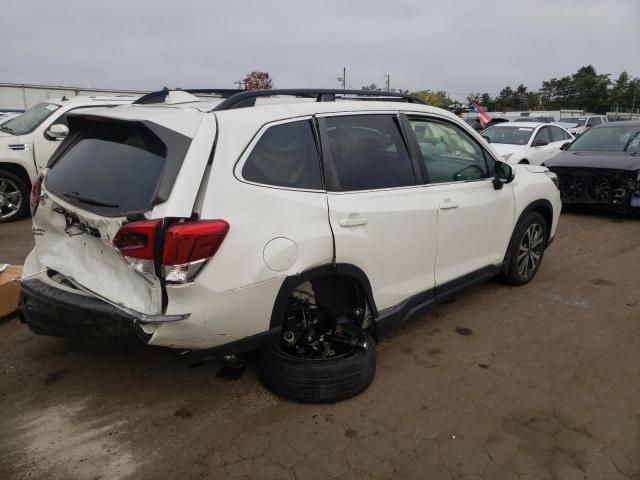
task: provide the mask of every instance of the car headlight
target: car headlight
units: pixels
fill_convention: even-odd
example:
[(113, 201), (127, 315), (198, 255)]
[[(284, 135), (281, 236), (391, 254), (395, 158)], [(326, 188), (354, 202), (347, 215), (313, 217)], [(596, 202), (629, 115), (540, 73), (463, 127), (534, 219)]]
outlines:
[(554, 173), (548, 170), (544, 172), (552, 181), (558, 190), (560, 190), (559, 180), (558, 176)]
[(514, 154), (512, 153), (507, 153), (509, 154), (505, 154), (501, 155), (501, 157), (504, 161), (508, 161), (508, 159)]

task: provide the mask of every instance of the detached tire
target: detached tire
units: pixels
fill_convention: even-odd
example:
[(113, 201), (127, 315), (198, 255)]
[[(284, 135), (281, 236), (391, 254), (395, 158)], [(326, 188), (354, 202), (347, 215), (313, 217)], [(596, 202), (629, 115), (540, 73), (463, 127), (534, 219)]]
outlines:
[(324, 403), (340, 401), (354, 396), (366, 389), (371, 383), (375, 375), (376, 363), (375, 342), (369, 333), (363, 332), (368, 346), (365, 350), (355, 349), (344, 355), (328, 359), (311, 359), (289, 355), (280, 348), (279, 344), (270, 345), (261, 352), (257, 372), (260, 380), (266, 388), (278, 395), (290, 400), (305, 403)]
[(509, 245), (508, 253), (506, 258), (507, 268), (506, 272), (503, 276), (505, 283), (514, 286), (518, 286), (523, 285), (531, 281), (535, 276), (541, 264), (547, 244), (548, 234), (548, 227), (544, 218), (539, 212), (530, 212), (527, 216), (522, 219), (516, 226)]

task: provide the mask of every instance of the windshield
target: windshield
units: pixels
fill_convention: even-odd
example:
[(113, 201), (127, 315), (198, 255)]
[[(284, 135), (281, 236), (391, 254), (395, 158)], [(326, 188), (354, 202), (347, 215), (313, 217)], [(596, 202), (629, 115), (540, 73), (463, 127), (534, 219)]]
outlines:
[(583, 118), (561, 118), (558, 122), (569, 123), (574, 124), (578, 126), (584, 126), (587, 119)]
[(29, 109), (20, 115), (1, 125), (0, 124), (0, 129), (9, 133), (16, 135), (23, 135), (31, 132), (34, 130), (46, 119), (54, 112), (60, 108), (60, 106), (52, 103), (40, 103)]
[(568, 149), (572, 151), (613, 151), (624, 152), (622, 151), (636, 152), (640, 150), (640, 127), (636, 126), (630, 126), (626, 127), (616, 126), (602, 128), (594, 128), (590, 129), (575, 140)]
[(529, 141), (533, 132), (535, 129), (531, 127), (503, 126), (492, 126), (482, 132), (482, 137), (490, 137), (491, 143), (502, 144), (526, 145)]

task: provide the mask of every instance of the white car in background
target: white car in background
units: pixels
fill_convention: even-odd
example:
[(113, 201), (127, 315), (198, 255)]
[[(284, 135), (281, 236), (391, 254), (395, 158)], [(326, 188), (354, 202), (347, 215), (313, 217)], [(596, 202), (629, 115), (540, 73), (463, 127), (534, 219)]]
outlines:
[(10, 112), (12, 113), (0, 114), (0, 125), (1, 125), (18, 116), (22, 114), (19, 112)]
[(0, 118), (0, 224), (16, 220), (28, 214), (29, 210), (29, 193), (33, 183), (43, 171), (52, 155), (69, 132), (66, 116), (70, 113), (77, 113), (88, 108), (105, 107), (128, 104), (134, 101), (137, 97), (122, 96), (106, 97), (75, 96), (47, 100), (4, 122)]
[(540, 165), (560, 152), (562, 146), (570, 142), (575, 138), (568, 131), (556, 125), (533, 122), (509, 122), (492, 126), (483, 131), (482, 135), (491, 145), (494, 150), (498, 153), (502, 160), (510, 164), (523, 164)]
[(608, 123), (608, 118), (604, 115), (586, 115), (586, 116), (567, 118), (562, 118), (558, 121), (566, 125), (569, 125), (568, 131), (575, 136), (579, 136), (590, 128), (601, 124)]

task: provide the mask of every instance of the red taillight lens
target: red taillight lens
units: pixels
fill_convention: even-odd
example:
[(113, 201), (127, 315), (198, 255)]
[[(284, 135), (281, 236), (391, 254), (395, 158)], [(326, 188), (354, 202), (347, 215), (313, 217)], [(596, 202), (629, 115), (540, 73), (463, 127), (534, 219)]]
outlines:
[(190, 263), (209, 258), (215, 254), (225, 237), (229, 229), (228, 223), (222, 220), (206, 220), (202, 221), (188, 222), (171, 225), (167, 230), (164, 239), (163, 257), (162, 261), (163, 265), (177, 265)]
[[(162, 264), (162, 273), (165, 280), (169, 283), (184, 283), (192, 280), (202, 266), (205, 260), (212, 257), (219, 248), (229, 229), (228, 223), (222, 220), (204, 220), (179, 223), (169, 226), (165, 232), (163, 241)], [(113, 240), (114, 245), (130, 266), (140, 273), (146, 275), (154, 275), (153, 263), (154, 257), (156, 231), (162, 220), (151, 220), (128, 223), (120, 228)]]
[(112, 242), (116, 248), (123, 256), (141, 259), (152, 260), (154, 259), (155, 232), (161, 220), (144, 221), (132, 222), (122, 226), (117, 233)]
[(37, 208), (39, 203), (41, 191), (41, 187), (43, 179), (43, 175), (41, 175), (33, 182), (30, 194), (30, 204), (32, 216)]

